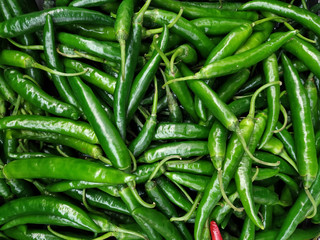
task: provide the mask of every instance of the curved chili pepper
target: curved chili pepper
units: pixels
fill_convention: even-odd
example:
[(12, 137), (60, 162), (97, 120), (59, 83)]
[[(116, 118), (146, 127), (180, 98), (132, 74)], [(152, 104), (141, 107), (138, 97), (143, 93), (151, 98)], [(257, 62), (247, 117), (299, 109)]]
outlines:
[(165, 172), (164, 175), (170, 179), (172, 181), (178, 183), (182, 185), (200, 192), (204, 191), (204, 190), (210, 179), (210, 178), (206, 176), (193, 174), (189, 173), (173, 172)]
[(52, 97), (41, 89), (34, 83), (28, 79), (24, 78), (23, 74), (18, 71), (14, 69), (6, 69), (4, 73), (7, 82), (11, 88), (15, 91), (21, 96), (28, 101), (33, 104), (48, 112), (58, 116), (70, 118), (76, 120), (79, 118), (79, 112), (74, 106), (60, 101)]
[(192, 123), (159, 123), (158, 125), (157, 123), (156, 131), (153, 139), (156, 140), (167, 140), (176, 139), (174, 140), (181, 139), (205, 139), (207, 138), (209, 133), (209, 129), (200, 125)]
[(214, 168), (211, 162), (207, 160), (187, 161), (180, 160), (176, 161), (170, 161), (166, 162), (166, 169), (169, 171), (197, 174), (210, 176), (214, 173)]
[(211, 239), (214, 240), (222, 240), (222, 235), (221, 237), (220, 231), (218, 227), (216, 222), (215, 221), (211, 221), (210, 223), (210, 227)]
[(44, 196), (35, 196), (33, 197), (29, 197), (16, 199), (9, 202), (1, 206), (0, 222), (3, 224), (19, 216), (31, 214), (43, 214), (56, 215), (54, 216), (65, 218), (79, 225), (83, 228), (95, 232), (100, 232), (99, 228), (82, 209), (68, 202), (58, 199), (52, 197)]

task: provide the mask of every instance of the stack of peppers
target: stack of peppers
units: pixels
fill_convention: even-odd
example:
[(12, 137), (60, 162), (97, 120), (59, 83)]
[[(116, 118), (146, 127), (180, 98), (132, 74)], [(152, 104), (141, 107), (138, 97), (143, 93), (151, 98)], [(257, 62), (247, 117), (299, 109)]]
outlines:
[(31, 0), (0, 0), (0, 7), (0, 181), (0, 239), (128, 239), (170, 240), (271, 239), (281, 240), (316, 239), (320, 234), (320, 170), (318, 158), (320, 151), (320, 4), (306, 0), (291, 2), (275, 0), (229, 1), (125, 0), (44, 0), (41, 6)]

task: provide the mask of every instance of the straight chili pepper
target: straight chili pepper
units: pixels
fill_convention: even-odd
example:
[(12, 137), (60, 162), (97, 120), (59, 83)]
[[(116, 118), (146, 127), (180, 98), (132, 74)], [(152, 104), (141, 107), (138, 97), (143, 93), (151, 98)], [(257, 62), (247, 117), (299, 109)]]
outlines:
[(145, 13), (150, 3), (150, 0), (148, 0), (144, 5), (139, 11), (138, 13), (135, 13), (132, 22), (132, 27), (129, 38), (126, 48), (126, 56), (124, 74), (119, 75), (115, 90), (114, 99), (114, 113), (116, 125), (119, 131), (122, 138), (126, 139), (127, 112), (129, 95), (134, 77), (135, 69), (137, 65), (137, 61), (141, 44), (142, 28), (143, 21)]
[(259, 10), (268, 11), (284, 17), (290, 18), (308, 28), (314, 32), (318, 35), (320, 35), (320, 17), (315, 14), (305, 9), (296, 6), (292, 4), (285, 3), (280, 1), (274, 0), (266, 1), (257, 0), (251, 1), (246, 3), (238, 9), (242, 11), (245, 10)]
[[(127, 119), (130, 120), (133, 116), (139, 105), (142, 99), (146, 93), (151, 82), (153, 77), (154, 77), (160, 63), (161, 59), (160, 54), (156, 51), (154, 51), (151, 57), (141, 70), (134, 79), (132, 85), (130, 93), (128, 102)], [(161, 51), (165, 51), (168, 43), (169, 33), (168, 29), (164, 26), (164, 30), (160, 36), (154, 39), (155, 42), (152, 44), (157, 44)]]
[[(62, 72), (65, 70), (62, 63), (58, 56), (56, 49), (55, 36), (53, 22), (51, 15), (47, 15), (43, 33), (44, 39), (43, 44), (44, 42), (44, 51), (46, 62), (49, 68)], [(78, 108), (79, 110), (79, 106), (73, 94), (70, 86), (67, 79), (64, 77), (53, 74), (52, 79), (57, 90), (62, 100)]]
[[(241, 69), (249, 67), (259, 62), (269, 56), (276, 51), (285, 43), (297, 33), (297, 31), (291, 31), (284, 33), (274, 33), (272, 38), (268, 41), (254, 48), (239, 54), (227, 57), (223, 59), (214, 62), (204, 67), (198, 72), (193, 76), (172, 80), (175, 81), (186, 80), (209, 79), (214, 77), (223, 76), (239, 71)], [(188, 81), (189, 83), (196, 81)]]
[(110, 120), (102, 107), (100, 103), (92, 91), (90, 87), (83, 83), (83, 81), (78, 77), (73, 77), (69, 79), (71, 87), (83, 110), (88, 120), (93, 128), (100, 143), (104, 151), (114, 167), (123, 170), (128, 171), (131, 167), (131, 159), (128, 150), (119, 133), (113, 124)]
[(257, 13), (253, 12), (248, 12), (245, 14), (244, 12), (236, 11), (226, 11), (218, 9), (210, 8), (209, 9), (208, 4), (213, 4), (211, 3), (207, 3), (207, 5), (203, 6), (199, 5), (202, 4), (206, 4), (204, 3), (197, 2), (195, 3), (191, 3), (179, 1), (167, 0), (163, 1), (159, 0), (154, 0), (153, 2), (152, 0), (152, 5), (171, 11), (178, 13), (182, 7), (184, 9), (183, 16), (186, 16), (188, 18), (195, 19), (193, 18), (210, 17), (228, 18), (237, 19), (244, 19), (253, 20), (253, 21), (258, 19)]
[(299, 173), (303, 180), (304, 186), (307, 190), (309, 188), (316, 177), (318, 168), (318, 163), (316, 151), (315, 146), (315, 140), (313, 128), (312, 123), (310, 107), (307, 100), (304, 88), (300, 80), (297, 72), (292, 65), (291, 61), (289, 59), (286, 55), (282, 54), (281, 58), (283, 63), (284, 73), (284, 78), (286, 89), (288, 94), (294, 130), (294, 137), (296, 146), (297, 156), (297, 161)]
[(0, 129), (25, 129), (43, 131), (58, 133), (69, 136), (74, 137), (93, 144), (97, 144), (98, 140), (93, 130), (90, 125), (84, 122), (71, 120), (72, 119), (66, 119), (54, 117), (39, 116), (33, 115), (18, 115), (16, 116), (7, 116), (0, 120)]
[(90, 23), (95, 24), (98, 22), (104, 25), (112, 25), (114, 22), (112, 18), (104, 14), (100, 13), (96, 11), (76, 8), (72, 7), (58, 7), (50, 9), (21, 15), (5, 21), (0, 23), (0, 37), (5, 38), (11, 38), (23, 34), (34, 32), (41, 29), (45, 23), (45, 18), (48, 14), (52, 16), (55, 24), (60, 25), (75, 23)]
[[(262, 137), (259, 147), (260, 150), (266, 142), (271, 138), (275, 129), (276, 124), (278, 121), (280, 110), (280, 87), (281, 86), (277, 85), (276, 86), (272, 86), (266, 90), (267, 94), (268, 104), (268, 116), (267, 125), (263, 136)], [(263, 61), (263, 68), (266, 81), (266, 83), (277, 81), (279, 81), (278, 65), (277, 58), (275, 54), (273, 54)]]

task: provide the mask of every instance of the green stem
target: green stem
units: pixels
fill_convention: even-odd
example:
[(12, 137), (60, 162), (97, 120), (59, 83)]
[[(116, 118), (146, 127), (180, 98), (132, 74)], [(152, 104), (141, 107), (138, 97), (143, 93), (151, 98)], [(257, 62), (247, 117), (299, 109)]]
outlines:
[(76, 238), (64, 235), (53, 230), (49, 224), (47, 227), (47, 228), (52, 234), (60, 238), (67, 240), (79, 240), (79, 238)]
[(253, 27), (257, 25), (261, 24), (268, 21), (275, 20), (283, 20), (284, 23), (286, 19), (282, 17), (276, 16), (271, 16), (273, 17), (269, 17), (258, 20), (252, 23), (251, 26)]
[(153, 178), (154, 178), (161, 167), (162, 166), (168, 161), (172, 159), (175, 159), (176, 158), (181, 160), (182, 159), (181, 156), (177, 155), (174, 155), (166, 157), (158, 163), (156, 167), (151, 174), (148, 180), (149, 183)]
[[(299, 33), (297, 33), (297, 37), (298, 37), (304, 40), (305, 41), (309, 42), (314, 44), (315, 43), (317, 42), (315, 41), (305, 37)], [(288, 29), (292, 31), (295, 30), (288, 22), (284, 22), (284, 24)]]
[(150, 204), (145, 202), (140, 196), (137, 191), (135, 187), (135, 182), (133, 181), (131, 181), (127, 183), (131, 192), (134, 196), (137, 201), (143, 206), (147, 208), (153, 208), (155, 207), (155, 203)]
[(222, 196), (225, 201), (234, 211), (241, 212), (243, 211), (243, 208), (238, 208), (233, 205), (227, 196), (224, 189), (223, 184), (222, 174), (222, 170), (218, 170), (218, 179), (220, 187), (220, 189)]
[(286, 109), (282, 106), (284, 105), (280, 105), (280, 109), (283, 115), (284, 119), (283, 125), (282, 127), (278, 129), (273, 131), (275, 133), (282, 132), (280, 131), (284, 130), (288, 122), (288, 115)]
[(193, 204), (191, 208), (184, 216), (178, 217), (172, 217), (171, 216), (170, 221), (185, 221), (185, 222), (189, 220), (196, 209), (198, 204), (200, 201), (202, 197), (203, 193), (204, 192), (198, 192), (198, 193)]
[(310, 215), (306, 217), (309, 218), (309, 219), (314, 217), (317, 213), (317, 205), (314, 199), (309, 190), (310, 189), (305, 188), (305, 191), (308, 197), (311, 202), (313, 209), (313, 213)]
[(193, 199), (192, 199), (185, 189), (179, 184), (178, 183), (173, 181), (173, 182), (183, 193), (192, 204), (194, 203)]
[(13, 40), (9, 38), (7, 38), (8, 41), (15, 46), (21, 49), (37, 50), (42, 50), (42, 51), (44, 50), (44, 46), (42, 45), (24, 45), (20, 44)]
[(59, 75), (62, 76), (77, 76), (85, 74), (88, 70), (87, 69), (81, 72), (75, 73), (65, 73), (54, 70), (40, 64), (35, 62), (33, 65), (33, 67), (37, 68), (50, 73), (53, 74)]

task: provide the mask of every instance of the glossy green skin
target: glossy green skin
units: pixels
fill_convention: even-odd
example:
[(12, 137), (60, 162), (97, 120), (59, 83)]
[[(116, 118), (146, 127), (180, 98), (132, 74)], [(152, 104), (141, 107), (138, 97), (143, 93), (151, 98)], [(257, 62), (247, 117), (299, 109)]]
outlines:
[[(239, 197), (247, 215), (249, 217), (253, 224), (262, 229), (263, 225), (260, 219), (256, 213), (256, 209), (253, 198), (254, 198), (252, 187), (252, 172), (251, 174), (252, 159), (245, 153), (240, 162), (237, 170), (235, 176), (235, 180)], [(260, 141), (266, 126), (267, 116), (264, 112), (260, 112), (262, 113), (257, 114), (253, 123), (253, 131), (248, 144), (249, 151), (253, 153), (258, 145)]]
[(65, 103), (54, 98), (45, 92), (29, 79), (24, 78), (22, 73), (14, 69), (6, 69), (4, 73), (5, 78), (10, 87), (15, 91), (22, 97), (39, 108), (57, 116), (69, 118), (76, 120), (79, 118), (79, 113), (77, 109), (72, 105)]
[[(165, 196), (161, 190), (157, 185), (155, 181), (151, 181), (146, 183), (145, 186), (146, 191), (149, 197), (152, 201), (156, 203), (157, 209), (159, 209), (167, 218), (176, 217), (178, 216), (176, 209), (166, 196)], [(173, 222), (177, 228), (186, 240), (192, 240), (192, 236), (189, 231), (184, 222), (176, 221)]]
[[(271, 178), (279, 174), (279, 169), (277, 168), (259, 168), (258, 173), (255, 178), (255, 181), (263, 181), (263, 180)], [(252, 168), (251, 172), (252, 174), (251, 176), (253, 177), (257, 171), (257, 169), (256, 168)]]
[(47, 230), (42, 229), (36, 230), (38, 229), (31, 229), (26, 231), (26, 232), (18, 227), (13, 227), (15, 228), (8, 229), (4, 231), (5, 234), (10, 237), (14, 239), (19, 239), (32, 240), (39, 238), (38, 239), (40, 238), (48, 240), (60, 240), (62, 239), (54, 235)]
[(6, 182), (10, 188), (12, 193), (19, 198), (22, 197), (28, 197), (36, 195), (37, 192), (34, 187), (31, 183), (25, 180), (19, 179), (7, 179)]
[(96, 97), (92, 91), (90, 87), (83, 83), (79, 77), (70, 77), (69, 80), (71, 87), (75, 94), (77, 99), (85, 114), (90, 124), (93, 128), (96, 134), (100, 144), (105, 153), (112, 163), (113, 167), (118, 169), (125, 170), (130, 169), (131, 165), (131, 158), (129, 154), (128, 150), (125, 144), (116, 128), (113, 124), (109, 119), (106, 113), (102, 107), (99, 101)]
[(258, 46), (268, 39), (273, 29), (274, 25), (273, 23), (268, 21), (269, 22), (265, 22), (260, 25), (257, 26), (259, 26), (263, 29), (262, 30), (253, 32), (251, 35), (243, 45), (237, 50), (235, 54), (237, 54), (241, 52), (243, 52)]
[(171, 155), (178, 155), (184, 158), (184, 157), (188, 157), (205, 155), (209, 153), (207, 145), (207, 142), (203, 141), (186, 141), (182, 142), (176, 142), (163, 144), (157, 147), (149, 149), (150, 150), (145, 151), (143, 155), (138, 160), (138, 162), (152, 163), (159, 160)]
[(191, 21), (194, 25), (202, 30), (205, 34), (210, 35), (222, 35), (227, 34), (232, 31), (232, 30), (245, 24), (249, 24), (252, 22), (251, 21), (244, 19), (239, 19), (235, 20), (230, 18), (226, 18), (208, 17), (201, 17)]
[[(224, 201), (222, 201), (222, 205), (217, 205), (213, 210), (209, 218), (211, 219), (209, 220), (214, 220), (218, 225), (222, 225), (221, 224), (226, 217), (232, 210), (232, 209), (229, 204), (228, 204)], [(238, 193), (236, 192), (228, 196), (229, 199), (232, 204), (238, 197)]]
[[(58, 54), (56, 50), (55, 34), (53, 21), (51, 15), (46, 15), (46, 21), (44, 27), (43, 35), (44, 53), (47, 66), (52, 69), (62, 72), (64, 72), (64, 68), (63, 64), (59, 58)], [(72, 105), (77, 107), (79, 110), (79, 106), (77, 102), (66, 77), (53, 74), (51, 76), (54, 84), (62, 100)]]
[[(318, 226), (313, 226), (313, 227), (305, 229), (296, 229), (288, 239), (289, 240), (296, 240), (313, 239), (318, 236), (320, 231)], [(277, 228), (276, 230), (272, 230), (260, 232), (259, 231), (256, 235), (256, 240), (272, 240), (276, 239), (277, 235), (279, 230)]]
[(16, 98), (16, 94), (13, 90), (4, 79), (4, 75), (2, 70), (0, 70), (0, 91), (1, 95), (4, 99), (6, 101), (10, 102), (11, 104), (15, 104)]
[(254, 201), (256, 204), (267, 205), (277, 205), (280, 203), (279, 196), (273, 191), (268, 188), (264, 187), (257, 186), (253, 186), (253, 191)]
[(128, 147), (128, 149), (132, 152), (135, 157), (140, 155), (141, 154), (148, 148), (152, 141), (155, 134), (157, 122), (156, 117), (157, 116), (152, 114), (146, 121), (143, 127), (136, 138), (132, 141)]
[(0, 220), (1, 224), (5, 223), (17, 217), (30, 214), (45, 214), (52, 215), (70, 220), (74, 223), (79, 225), (83, 228), (95, 232), (99, 232), (99, 228), (82, 209), (66, 201), (51, 197), (45, 196), (35, 196), (33, 197), (29, 197), (16, 199), (9, 202), (1, 206)]
[[(143, 67), (134, 79), (132, 85), (129, 97), (128, 104), (127, 115), (127, 119), (130, 120), (133, 116), (145, 95), (147, 91), (149, 86), (153, 79), (158, 69), (158, 67), (161, 61), (161, 57), (157, 51), (154, 51), (151, 57), (148, 61)], [(168, 29), (165, 27), (163, 32), (160, 36), (157, 44), (161, 51), (165, 52), (168, 41), (169, 33)]]
[(285, 33), (274, 33), (272, 39), (256, 47), (242, 53), (236, 55), (230, 56), (220, 60), (214, 62), (202, 68), (199, 72), (195, 74), (195, 79), (209, 79), (214, 77), (223, 76), (234, 73), (240, 70), (240, 69), (247, 68), (261, 61), (276, 51), (286, 42), (296, 34), (296, 31), (290, 31)]
[(69, 5), (69, 6), (78, 7), (92, 7), (99, 6), (105, 3), (114, 2), (116, 1), (114, 0), (73, 0)]
[(176, 49), (177, 55), (176, 59), (181, 61), (185, 63), (185, 64), (192, 65), (196, 64), (198, 62), (198, 58), (196, 50), (191, 46), (188, 44), (184, 44), (182, 45), (181, 45)]
[[(297, 158), (296, 154), (295, 145), (295, 143), (293, 137), (286, 129), (284, 129), (280, 132), (276, 133), (275, 134), (278, 139), (280, 139), (283, 144), (285, 149), (290, 156), (295, 162)], [(282, 125), (279, 121), (276, 125), (276, 130), (281, 128), (282, 126)]]
[[(8, 10), (11, 10), (14, 16), (19, 16), (24, 14), (23, 8), (21, 5), (20, 1), (16, 0), (7, 0), (7, 6)], [(21, 44), (26, 45), (33, 45), (37, 42), (34, 36), (30, 34), (25, 34), (17, 37), (17, 39)], [(26, 73), (34, 79), (40, 84), (42, 85), (43, 83), (43, 77), (40, 70), (33, 68), (29, 68), (31, 69), (26, 69)], [(34, 58), (38, 60), (40, 59), (39, 55), (37, 52), (30, 50), (22, 50), (24, 51)]]
[[(138, 184), (147, 182), (147, 181), (158, 164), (158, 162), (154, 162), (156, 163), (139, 165), (136, 170), (132, 174), (136, 176), (135, 181)], [(159, 170), (155, 176), (154, 178), (156, 178), (160, 176), (164, 173), (166, 169), (163, 167), (159, 169)]]
[(297, 195), (298, 195), (299, 191), (300, 191), (299, 187), (296, 181), (290, 177), (284, 174), (279, 173), (279, 174), (276, 175), (289, 187), (291, 191)]
[(190, 173), (194, 174), (211, 176), (214, 172), (214, 167), (213, 167), (211, 162), (207, 160), (197, 160), (199, 161), (184, 163), (186, 162), (174, 161), (170, 161), (166, 162), (166, 169), (169, 171), (181, 172), (186, 173)]
[(205, 62), (204, 66), (206, 66), (220, 59), (222, 59), (233, 54), (247, 39), (251, 34), (252, 33), (252, 29), (251, 24), (243, 24), (236, 28), (235, 28), (224, 37), (217, 46), (214, 47), (211, 51)]
[(155, 134), (153, 138), (153, 140), (169, 140), (176, 139), (174, 140), (183, 139), (205, 139), (208, 137), (209, 133), (209, 129), (204, 127), (197, 124), (189, 123), (158, 123), (157, 126)]
[(2, 226), (0, 230), (4, 231), (10, 228), (18, 226), (22, 224), (42, 224), (58, 226), (65, 226), (72, 227), (80, 229), (87, 230), (88, 229), (68, 219), (60, 217), (53, 215), (44, 215), (38, 214), (40, 215), (32, 214), (34, 215), (20, 216), (19, 216), (8, 222)]
[(107, 185), (103, 183), (90, 182), (78, 180), (79, 181), (61, 181), (47, 185), (46, 188), (47, 191), (52, 192), (64, 192), (71, 189), (83, 189), (94, 188), (99, 187)]
[(239, 95), (244, 95), (248, 93), (249, 92), (251, 92), (261, 86), (265, 83), (265, 81), (261, 74), (257, 74), (252, 77), (238, 90), (236, 94)]
[[(261, 140), (259, 148), (260, 148), (268, 142), (272, 136), (275, 129), (276, 124), (278, 121), (279, 116), (280, 112), (280, 85), (274, 85), (266, 89), (267, 96), (268, 102), (268, 118), (266, 128)], [(275, 82), (275, 81), (279, 81), (279, 77), (277, 57), (275, 54), (273, 54), (263, 61), (263, 69), (265, 77), (266, 83)]]
[[(203, 196), (199, 204), (197, 211), (195, 224), (194, 237), (197, 240), (201, 240), (201, 233), (204, 225), (211, 212), (218, 202), (222, 196), (220, 191), (220, 187), (217, 174), (216, 172), (212, 177), (204, 192)], [(225, 190), (228, 186), (228, 185), (235, 173), (244, 152), (243, 147), (235, 133), (234, 133), (229, 141), (226, 152), (226, 156), (223, 168), (222, 176)], [(250, 137), (253, 130), (252, 123), (245, 121), (241, 121), (240, 126), (241, 132), (247, 143)]]
[(318, 155), (320, 151), (320, 131), (317, 131), (315, 134), (315, 137), (316, 149)]
[(75, 23), (88, 23), (95, 24), (98, 22), (104, 25), (112, 25), (114, 22), (112, 18), (104, 14), (92, 10), (82, 9), (71, 7), (58, 7), (51, 9), (24, 14), (13, 18), (0, 23), (0, 36), (3, 38), (11, 38), (20, 35), (33, 32), (39, 30), (43, 27), (45, 23), (45, 19), (48, 14), (52, 16), (55, 24), (60, 25)]
[(239, 89), (241, 89), (242, 85), (248, 80), (250, 75), (250, 71), (247, 69), (243, 69), (238, 72), (229, 76), (219, 88), (217, 91), (217, 93), (221, 99), (222, 100), (226, 102), (229, 102)]
[(63, 27), (69, 31), (67, 32), (70, 32), (78, 34), (89, 38), (93, 38), (97, 40), (104, 41), (114, 41), (118, 40), (116, 39), (114, 27), (108, 26), (96, 26), (81, 24), (69, 24), (71, 25), (66, 25)]
[(34, 67), (34, 66), (36, 63), (34, 59), (28, 54), (20, 51), (14, 50), (5, 49), (0, 52), (0, 64), (16, 67), (25, 68), (29, 68)]
[(304, 187), (309, 188), (316, 177), (318, 169), (318, 163), (315, 145), (315, 139), (312, 122), (311, 112), (309, 103), (306, 95), (305, 90), (302, 84), (297, 71), (293, 66), (289, 58), (282, 54), (281, 59), (283, 64), (284, 72), (284, 79), (285, 85), (288, 95), (292, 117), (292, 120), (294, 132), (294, 137), (297, 155), (297, 165), (299, 172), (300, 176), (302, 176), (304, 184)]
[(314, 32), (318, 35), (320, 35), (320, 17), (315, 14), (303, 8), (300, 8), (291, 4), (285, 3), (280, 1), (272, 0), (266, 2), (259, 0), (254, 0), (256, 1), (251, 1), (245, 4), (238, 9), (241, 10), (259, 10), (268, 11), (284, 17), (292, 19), (297, 22), (308, 28)]
[(161, 240), (162, 238), (160, 234), (153, 228), (153, 224), (150, 224), (144, 221), (144, 220), (133, 214), (132, 214), (134, 210), (141, 207), (143, 210), (147, 211), (150, 209), (143, 208), (137, 201), (132, 194), (132, 193), (128, 187), (125, 187), (121, 186), (119, 191), (121, 198), (125, 203), (127, 206), (132, 216), (150, 240)]
[[(141, 45), (142, 29), (143, 15), (139, 14), (134, 16), (132, 23), (132, 29), (128, 40), (126, 44), (126, 51), (125, 68), (124, 70), (125, 74), (124, 79), (122, 75), (123, 74), (119, 74), (118, 80), (116, 85), (114, 97), (114, 104), (113, 106), (116, 125), (120, 133), (121, 137), (125, 140), (126, 138), (127, 112), (129, 97), (136, 68), (140, 49)], [(119, 72), (122, 72), (121, 68)]]
[(181, 192), (168, 178), (162, 176), (156, 179), (157, 184), (159, 187), (170, 201), (177, 206), (187, 212), (191, 209), (192, 205), (192, 204)]
[[(188, 41), (193, 44), (203, 57), (207, 57), (209, 52), (213, 47), (212, 41), (202, 32), (186, 19), (182, 17), (180, 17), (176, 24), (170, 29), (174, 33), (181, 36)], [(159, 25), (168, 24), (174, 19), (176, 18), (177, 14), (168, 11), (157, 9), (153, 10), (147, 10), (145, 13), (145, 19), (151, 21)]]
[(272, 214), (273, 216), (273, 207), (269, 205), (263, 205), (260, 207), (260, 211), (262, 215), (263, 221), (264, 231), (269, 230), (272, 226), (273, 218)]
[(71, 120), (72, 119), (66, 119), (54, 117), (39, 116), (33, 115), (18, 115), (16, 116), (11, 116), (5, 117), (0, 120), (0, 129), (4, 130), (5, 129), (21, 129), (43, 131), (61, 134), (80, 139), (89, 143), (96, 144), (99, 142), (93, 130), (90, 125), (84, 122)]
[(179, 105), (178, 104), (177, 100), (173, 93), (171, 91), (170, 87), (168, 86), (165, 87), (167, 100), (167, 105), (169, 113), (169, 122), (178, 123), (182, 123), (183, 119), (183, 116), (182, 111)]
[[(285, 44), (283, 46), (284, 49), (289, 52), (296, 56), (299, 59), (318, 77), (320, 77), (320, 69), (319, 71), (320, 63), (320, 53), (312, 44), (302, 40), (300, 38), (294, 37), (289, 41)], [(319, 23), (320, 25), (320, 21), (319, 19)]]
[(50, 157), (48, 158), (42, 158), (26, 159), (23, 161), (13, 161), (7, 164), (3, 169), (4, 176), (9, 179), (44, 178), (48, 178), (72, 180), (81, 180), (91, 182), (96, 182), (114, 184), (122, 184), (134, 180), (133, 175), (125, 173), (114, 168), (109, 167), (105, 167), (101, 164), (81, 159), (73, 158)]
[[(124, 203), (120, 198), (112, 196), (99, 190), (95, 189), (87, 189), (86, 192), (86, 199), (89, 205), (92, 206), (102, 209), (113, 211), (127, 215), (131, 215), (128, 209)], [(66, 193), (69, 196), (79, 201), (82, 201), (82, 197), (83, 191), (82, 189), (73, 189), (71, 190), (67, 190)]]
[(200, 120), (205, 121), (207, 121), (207, 110), (203, 103), (199, 98), (200, 97), (196, 96), (194, 98), (195, 111), (197, 115), (200, 119)]
[(77, 72), (81, 72), (85, 70), (89, 70), (87, 72), (82, 75), (81, 74), (81, 78), (90, 83), (102, 89), (111, 94), (113, 94), (116, 86), (117, 79), (110, 75), (94, 67), (82, 62), (72, 59), (64, 58), (63, 62), (66, 68), (69, 68), (74, 70)]
[(304, 86), (306, 91), (307, 96), (309, 100), (310, 108), (312, 116), (312, 121), (314, 129), (315, 129), (319, 126), (317, 126), (318, 122), (318, 91), (313, 78), (311, 79), (308, 78), (305, 82)]
[[(287, 163), (286, 161), (279, 157), (273, 154), (265, 152), (256, 151), (254, 155), (260, 160), (272, 163), (280, 162), (280, 165), (276, 168), (279, 168), (279, 172), (290, 175), (296, 176), (297, 174), (297, 173), (292, 166)], [(259, 166), (263, 166), (258, 164), (257, 164)]]
[(68, 33), (60, 32), (57, 36), (58, 41), (63, 44), (69, 47), (84, 51), (112, 62), (120, 63), (120, 50), (119, 45), (118, 43), (101, 41), (96, 40), (77, 35)]
[(5, 199), (6, 200), (7, 200), (13, 197), (13, 196), (8, 185), (7, 185), (5, 180), (4, 179), (0, 179), (0, 194), (1, 198)]
[(206, 176), (189, 173), (173, 172), (165, 172), (164, 175), (170, 179), (172, 181), (180, 184), (189, 188), (193, 189), (197, 191), (204, 191), (204, 190), (206, 186), (209, 182), (210, 181), (210, 177)]
[(222, 168), (223, 162), (225, 156), (227, 145), (228, 131), (219, 121), (215, 121), (211, 128), (208, 139), (208, 147), (212, 163), (217, 170)]
[(244, 221), (240, 237), (239, 236), (239, 240), (254, 240), (255, 238), (255, 226), (254, 224), (248, 216), (247, 216)]
[(129, 36), (132, 20), (132, 19), (134, 12), (134, 0), (125, 0), (120, 3), (120, 4), (117, 11), (117, 15), (114, 26), (116, 34), (116, 37), (118, 41), (123, 40), (127, 40)]
[(254, 12), (247, 12), (247, 13), (236, 11), (226, 11), (218, 9), (213, 8), (208, 4), (215, 4), (213, 3), (202, 3), (198, 2), (194, 3), (190, 3), (181, 1), (167, 0), (165, 1), (159, 0), (152, 1), (152, 5), (164, 9), (178, 13), (182, 6), (184, 10), (183, 15), (184, 16), (189, 19), (199, 18), (206, 17), (210, 17), (239, 19), (258, 20), (258, 15)]
[(139, 207), (135, 209), (134, 209), (132, 213), (135, 219), (140, 219), (140, 220), (145, 222), (150, 225), (158, 232), (167, 240), (182, 240), (184, 239), (180, 233), (172, 223), (163, 214), (154, 209), (147, 209), (143, 207)]

